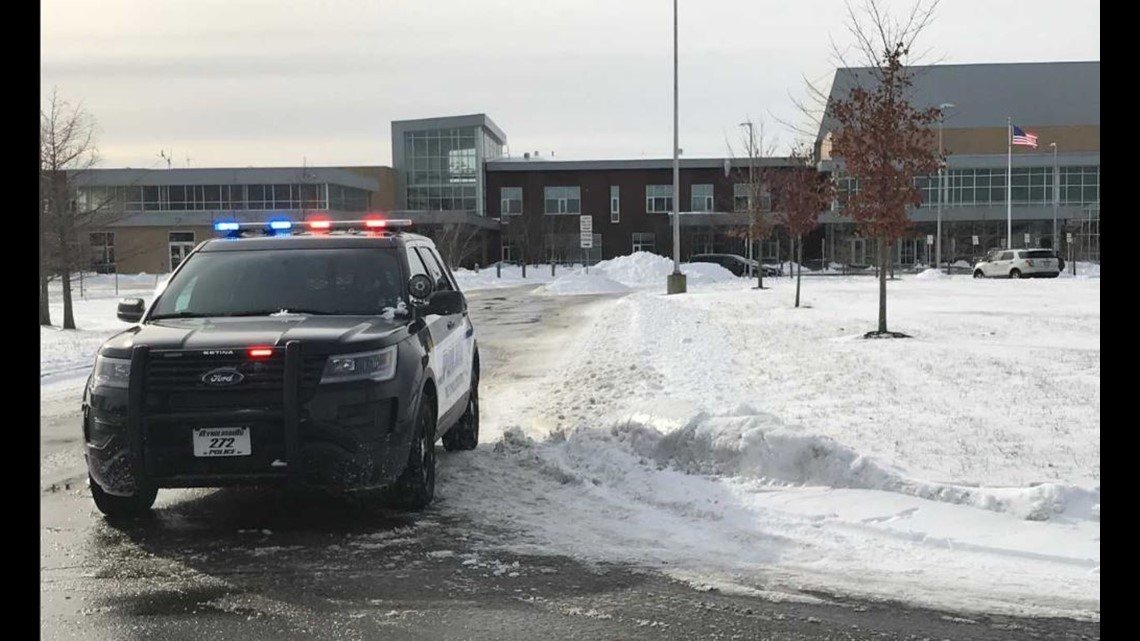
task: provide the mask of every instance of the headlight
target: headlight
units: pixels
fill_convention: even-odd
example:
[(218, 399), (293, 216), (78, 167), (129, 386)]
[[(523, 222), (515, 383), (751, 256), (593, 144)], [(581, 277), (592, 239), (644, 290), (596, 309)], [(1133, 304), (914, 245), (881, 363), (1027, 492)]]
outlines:
[(94, 386), (102, 386), (122, 388), (126, 389), (129, 383), (130, 369), (131, 363), (129, 359), (110, 358), (99, 355), (96, 359), (93, 378)]
[(385, 381), (395, 377), (397, 346), (392, 346), (381, 350), (351, 354), (329, 356), (320, 383), (334, 383), (363, 380)]

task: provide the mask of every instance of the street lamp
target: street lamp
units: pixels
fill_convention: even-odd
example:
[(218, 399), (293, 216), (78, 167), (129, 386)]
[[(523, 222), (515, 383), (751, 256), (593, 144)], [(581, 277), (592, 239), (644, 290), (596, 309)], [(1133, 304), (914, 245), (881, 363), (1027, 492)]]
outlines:
[(679, 220), (680, 216), (679, 207), (680, 200), (679, 169), (678, 100), (678, 26), (677, 14), (678, 0), (674, 0), (673, 4), (674, 12), (673, 30), (674, 40), (674, 63), (673, 67), (674, 83), (674, 128), (673, 151), (673, 238), (674, 272), (667, 277), (667, 294), (684, 293), (686, 289), (686, 277), (680, 270), (680, 241)]
[(955, 107), (954, 103), (943, 103), (939, 105), (939, 154), (940, 158), (939, 173), (939, 192), (937, 201), (936, 246), (936, 259), (935, 270), (941, 266), (942, 226), (942, 203), (945, 196), (944, 177), (944, 170), (945, 162), (942, 158), (943, 152), (943, 127), (944, 113), (945, 109)]
[(1057, 155), (1058, 147), (1056, 141), (1049, 143), (1053, 150), (1053, 216), (1052, 239), (1052, 247), (1059, 257), (1059, 248), (1057, 226), (1057, 217), (1059, 201), (1059, 169), (1057, 161)]
[[(753, 148), (754, 141), (753, 128), (753, 124), (750, 120), (739, 124), (742, 127), (747, 127), (748, 131), (749, 182), (749, 204), (751, 205), (751, 199), (754, 195), (754, 180), (753, 159), (754, 155)], [(747, 237), (747, 258), (752, 261), (753, 255), (753, 244), (751, 236), (751, 225)], [(751, 263), (749, 263), (748, 272), (751, 277)], [(757, 257), (757, 264), (760, 265), (759, 257)]]

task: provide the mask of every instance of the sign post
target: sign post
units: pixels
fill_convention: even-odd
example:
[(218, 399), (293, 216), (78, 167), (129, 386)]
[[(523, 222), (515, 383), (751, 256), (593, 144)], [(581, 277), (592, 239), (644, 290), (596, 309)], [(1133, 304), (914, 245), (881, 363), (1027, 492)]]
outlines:
[[(934, 236), (930, 234), (926, 235), (926, 240), (928, 260), (932, 259), (931, 258), (930, 248), (934, 243)], [(934, 268), (938, 267), (934, 262), (933, 260), (929, 261), (932, 263)]]
[[(580, 225), (580, 248), (584, 250), (592, 249), (593, 245), (592, 222), (592, 216), (588, 215), (582, 215), (579, 217)], [(586, 273), (588, 273), (588, 263), (587, 256), (588, 252), (583, 251), (583, 263)]]
[(1031, 237), (1029, 233), (1025, 233), (1024, 236), (1024, 243), (1027, 249), (1030, 245), (1031, 241)]

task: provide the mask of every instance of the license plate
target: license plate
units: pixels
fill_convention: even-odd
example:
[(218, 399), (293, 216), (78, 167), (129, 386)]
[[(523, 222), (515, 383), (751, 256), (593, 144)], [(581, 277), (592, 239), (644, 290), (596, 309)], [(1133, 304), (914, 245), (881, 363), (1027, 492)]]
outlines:
[(247, 456), (251, 454), (251, 448), (250, 427), (221, 427), (219, 428), (198, 428), (193, 430), (194, 456), (199, 457)]

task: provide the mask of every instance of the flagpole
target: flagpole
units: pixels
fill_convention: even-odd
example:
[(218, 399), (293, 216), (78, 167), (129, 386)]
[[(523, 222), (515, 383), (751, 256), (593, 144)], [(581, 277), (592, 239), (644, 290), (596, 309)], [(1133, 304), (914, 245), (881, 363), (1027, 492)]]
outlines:
[(1012, 194), (1011, 190), (1012, 156), (1012, 124), (1011, 117), (1007, 117), (1007, 221), (1007, 249), (1012, 249)]

